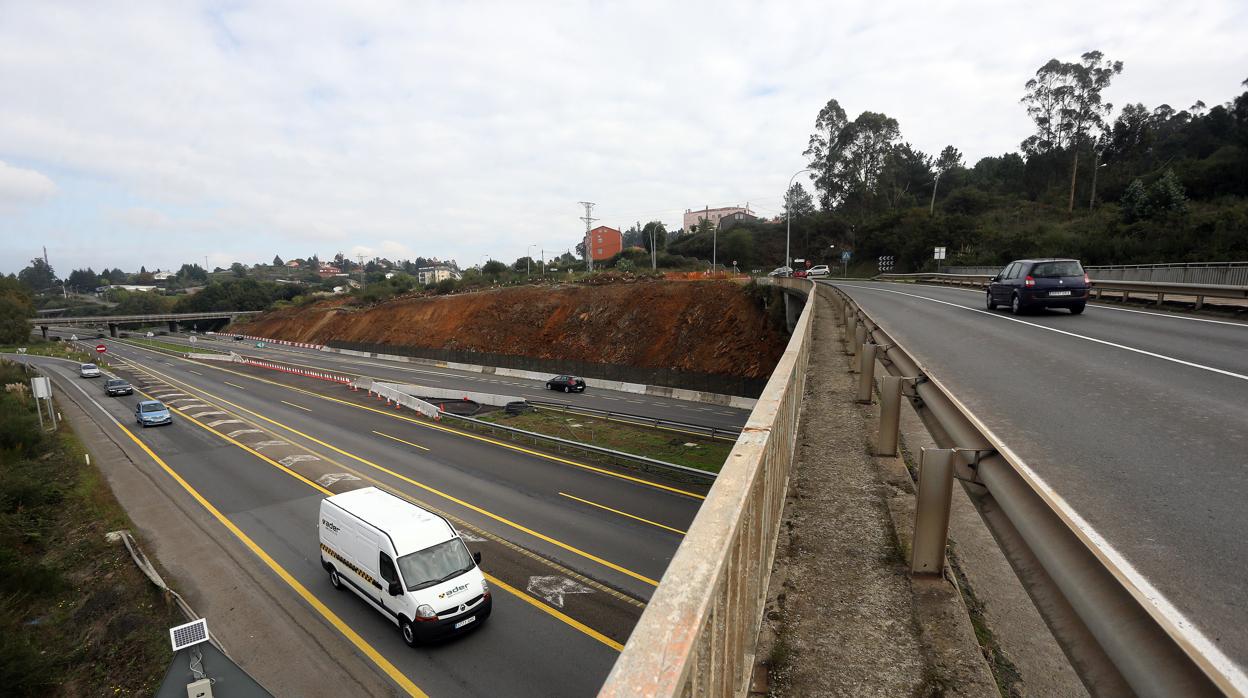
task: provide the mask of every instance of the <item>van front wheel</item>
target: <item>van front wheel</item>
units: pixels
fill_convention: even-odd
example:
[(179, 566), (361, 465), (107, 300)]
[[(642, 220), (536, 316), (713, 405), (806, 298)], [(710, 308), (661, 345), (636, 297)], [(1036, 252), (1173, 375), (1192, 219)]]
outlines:
[(417, 645), (414, 629), (411, 621), (401, 617), (400, 620), (400, 629), (403, 640), (410, 647), (416, 647)]
[(331, 566), (329, 570), (329, 574), (331, 585), (336, 589), (340, 590), (344, 588), (343, 583), (335, 568)]

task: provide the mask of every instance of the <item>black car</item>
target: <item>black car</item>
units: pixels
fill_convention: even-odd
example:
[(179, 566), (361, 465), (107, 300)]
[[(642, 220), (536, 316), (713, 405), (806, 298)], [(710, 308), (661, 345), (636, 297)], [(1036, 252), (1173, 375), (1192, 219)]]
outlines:
[(995, 310), (999, 304), (1008, 306), (1014, 314), (1021, 314), (1029, 310), (1043, 308), (1067, 308), (1073, 315), (1084, 312), (1092, 282), (1077, 259), (1039, 259), (1034, 260), (1018, 260), (1006, 265), (1000, 273), (990, 279), (986, 293), (986, 305), (989, 310)]
[(561, 390), (566, 393), (571, 392), (584, 392), (586, 385), (584, 379), (578, 377), (567, 375), (560, 375), (549, 379), (546, 383), (546, 388), (550, 390)]
[(105, 382), (105, 391), (108, 396), (130, 395), (134, 393), (132, 385), (127, 380), (115, 378)]

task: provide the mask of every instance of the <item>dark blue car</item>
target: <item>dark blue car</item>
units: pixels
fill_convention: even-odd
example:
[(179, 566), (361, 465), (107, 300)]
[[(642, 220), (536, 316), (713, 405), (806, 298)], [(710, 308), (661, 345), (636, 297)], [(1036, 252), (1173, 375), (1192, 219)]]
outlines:
[(1084, 311), (1092, 284), (1078, 260), (1069, 259), (1016, 260), (1005, 266), (1001, 272), (990, 279), (986, 293), (986, 305), (989, 310), (995, 310), (998, 305), (1007, 305), (1014, 314), (1021, 314), (1033, 309), (1046, 308), (1067, 308), (1074, 315)]

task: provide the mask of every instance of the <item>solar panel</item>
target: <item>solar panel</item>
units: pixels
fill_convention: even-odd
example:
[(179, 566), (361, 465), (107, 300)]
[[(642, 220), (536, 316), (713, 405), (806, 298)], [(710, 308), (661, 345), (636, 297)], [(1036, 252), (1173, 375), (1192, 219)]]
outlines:
[(169, 629), (173, 651), (178, 651), (184, 648), (208, 641), (209, 637), (206, 624), (206, 619), (199, 619), (189, 623)]

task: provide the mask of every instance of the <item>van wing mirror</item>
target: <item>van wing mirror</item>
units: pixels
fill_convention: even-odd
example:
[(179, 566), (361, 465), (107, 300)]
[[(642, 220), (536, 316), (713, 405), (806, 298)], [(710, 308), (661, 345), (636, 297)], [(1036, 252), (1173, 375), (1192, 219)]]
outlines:
[(1000, 280), (1000, 276), (992, 276), (989, 281), (992, 282), (996, 282)]
[(388, 590), (389, 595), (393, 596), (397, 596), (402, 594), (402, 589), (400, 584), (397, 580), (389, 581)]
[(472, 557), (475, 563), (479, 565), (481, 562), (482, 556), (480, 551), (472, 553)]

